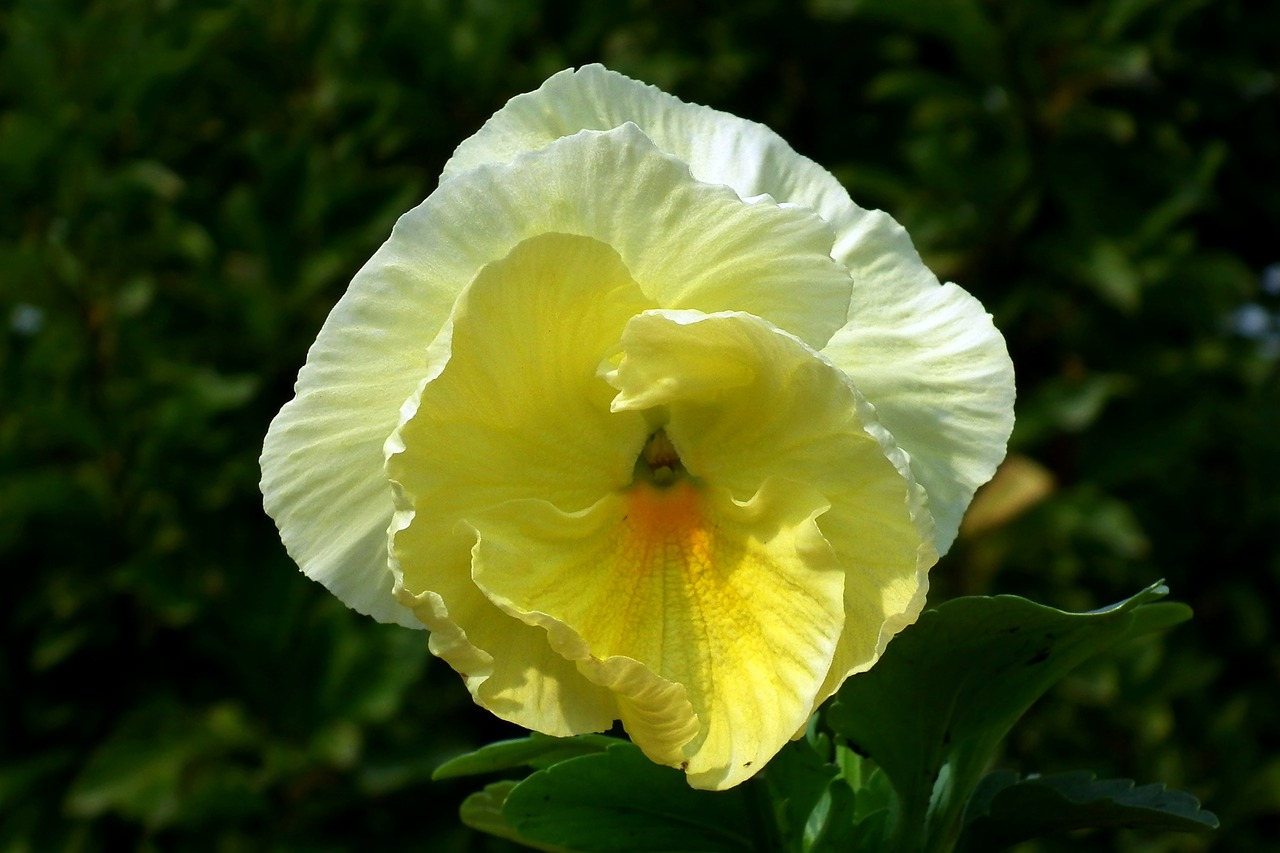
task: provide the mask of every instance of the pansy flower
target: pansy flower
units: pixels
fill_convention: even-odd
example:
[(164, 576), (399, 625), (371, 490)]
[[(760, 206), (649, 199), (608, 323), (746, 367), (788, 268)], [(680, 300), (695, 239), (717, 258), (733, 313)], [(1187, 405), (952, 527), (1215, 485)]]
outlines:
[(389, 239), (361, 269), (319, 333), (289, 402), (271, 424), (262, 456), (264, 500), (294, 561), (349, 606), (382, 621), (429, 629), (430, 649), (457, 671), (476, 702), (502, 718), (554, 736), (605, 730), (617, 720), (651, 760), (683, 769), (695, 788), (727, 789), (756, 773), (850, 675), (866, 670), (923, 606), (929, 568), (951, 544), (968, 501), (1001, 461), (1012, 425), (1013, 373), (1004, 343), (981, 304), (954, 284), (940, 285), (890, 216), (858, 207), (835, 178), (762, 125), (681, 100), (598, 66), (556, 74), (538, 90), (513, 99), (455, 151), (435, 192), (398, 221)]

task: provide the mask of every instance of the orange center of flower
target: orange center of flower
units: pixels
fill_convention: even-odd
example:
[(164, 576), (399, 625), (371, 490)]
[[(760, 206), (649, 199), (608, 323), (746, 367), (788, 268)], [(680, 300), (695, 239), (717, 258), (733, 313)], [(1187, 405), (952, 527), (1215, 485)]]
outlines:
[(628, 493), (626, 516), (629, 539), (625, 552), (637, 569), (683, 569), (694, 573), (709, 566), (715, 546), (713, 528), (703, 511), (701, 490), (689, 478), (679, 478), (664, 487), (639, 482)]
[(628, 491), (625, 517), (626, 543), (625, 550), (638, 569), (681, 569), (695, 571), (708, 565), (714, 548), (714, 526), (705, 515), (702, 490), (696, 478), (689, 476), (665, 430), (659, 429), (649, 438), (637, 462), (635, 481)]

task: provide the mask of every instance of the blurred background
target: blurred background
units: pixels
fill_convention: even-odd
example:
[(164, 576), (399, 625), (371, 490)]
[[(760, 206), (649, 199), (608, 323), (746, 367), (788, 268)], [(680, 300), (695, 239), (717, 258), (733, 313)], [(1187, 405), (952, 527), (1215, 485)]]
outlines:
[(1007, 1), (903, 0), (524, 2), (437, 0), (314, 3), (13, 0), (0, 4), (0, 563), (6, 583), (0, 651), (0, 851), (504, 850), (458, 827), (455, 809), (469, 786), (429, 782), (439, 760), (514, 731), (473, 707), (452, 672), (427, 656), (424, 635), (360, 618), (296, 571), (261, 509), (256, 456), (325, 315), (401, 213), (429, 194), (450, 151), (507, 100), (564, 67), (596, 61), (682, 96), (764, 122), (844, 181), (860, 205), (884, 208), (905, 224), (932, 268), (982, 298), (1006, 336), (1019, 374), (1018, 425), (1009, 462), (976, 504), (961, 542), (934, 572), (935, 602), (949, 595), (1016, 593), (1071, 610), (1105, 606), (1162, 577), (1198, 616), (1159, 641), (1137, 643), (1074, 675), (1039, 704), (1010, 740), (1002, 765), (1027, 772), (1087, 769), (1191, 790), (1223, 819), (1214, 836), (1110, 834), (1042, 843), (1023, 850), (1264, 851), (1280, 836), (1280, 548), (1280, 101), (1275, 68), (1280, 5), (1240, 0)]

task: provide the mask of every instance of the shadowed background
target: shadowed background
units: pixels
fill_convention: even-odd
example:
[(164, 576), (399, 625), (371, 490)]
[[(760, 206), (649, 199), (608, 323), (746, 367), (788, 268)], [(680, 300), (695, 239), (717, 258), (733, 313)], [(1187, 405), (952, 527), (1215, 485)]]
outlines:
[(1025, 845), (1024, 850), (1263, 850), (1280, 832), (1280, 640), (1273, 615), (1280, 592), (1280, 371), (1280, 102), (1273, 62), (1280, 7), (1240, 0), (1116, 0), (1112, 2), (913, 0), (526, 2), (487, 0), (304, 3), (16, 0), (0, 8), (0, 560), (6, 582), (0, 652), (0, 851), (507, 850), (458, 827), (455, 808), (469, 786), (429, 782), (439, 760), (514, 731), (473, 706), (450, 669), (426, 655), (425, 635), (365, 620), (297, 573), (259, 506), (257, 456), (268, 421), (284, 402), (322, 319), (400, 214), (430, 193), (448, 153), (506, 100), (564, 67), (597, 61), (682, 96), (764, 122), (838, 176), (862, 206), (884, 208), (906, 225), (932, 268), (982, 298), (1006, 335), (1020, 378), (1012, 459), (980, 500), (960, 541), (934, 572), (935, 596), (1013, 592), (1071, 610), (1107, 605), (1162, 577), (1198, 616), (1160, 641), (1138, 643), (1068, 679), (1017, 727), (1000, 764), (1027, 772), (1085, 768), (1193, 790), (1224, 821), (1217, 836), (1106, 835)]

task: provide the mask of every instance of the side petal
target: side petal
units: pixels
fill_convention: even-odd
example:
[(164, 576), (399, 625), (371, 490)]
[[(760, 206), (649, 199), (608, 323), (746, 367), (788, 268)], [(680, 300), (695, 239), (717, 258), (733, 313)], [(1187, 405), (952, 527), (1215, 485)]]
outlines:
[(874, 311), (857, 310), (859, 323), (850, 323), (833, 338), (822, 353), (847, 372), (875, 407), (878, 418), (910, 456), (912, 471), (925, 490), (936, 526), (935, 546), (940, 555), (949, 549), (976, 488), (991, 478), (1005, 454), (1014, 421), (1014, 370), (1003, 339), (979, 301), (952, 283), (919, 292), (893, 305), (883, 301)]
[(628, 319), (651, 306), (614, 249), (589, 237), (550, 233), (523, 240), (504, 258), (487, 265), (459, 300), (451, 321), (449, 358), (442, 370), (403, 407), (402, 422), (388, 446), (387, 472), (399, 489), (398, 508), (416, 511), (415, 523), (434, 522), (451, 527), (474, 512), (517, 498), (539, 497), (574, 512), (630, 482), (634, 460), (645, 437), (643, 418), (635, 413), (614, 414), (608, 405), (615, 392), (598, 374), (599, 363), (614, 353)]
[(913, 467), (846, 376), (802, 342), (754, 316), (730, 313), (704, 315), (693, 312), (650, 311), (633, 318), (623, 335), (624, 358), (609, 380), (620, 390), (612, 405), (617, 409), (665, 407), (670, 421), (663, 427), (684, 466), (693, 477), (726, 487), (739, 501), (752, 495), (773, 476), (813, 487), (831, 506), (816, 522), (844, 569), (844, 628), (828, 676), (815, 699), (814, 708), (849, 675), (871, 667), (891, 637), (918, 617), (927, 592), (927, 572), (937, 558), (932, 546), (933, 530), (923, 491), (913, 482)]
[(663, 489), (642, 483), (579, 514), (565, 514), (544, 501), (515, 502), (477, 519), (476, 582), (504, 611), (546, 629), (556, 650), (577, 660), (584, 675), (616, 692), (621, 706), (633, 712), (624, 721), (633, 740), (653, 759), (685, 768), (692, 786), (723, 790), (755, 774), (789, 739), (809, 715), (814, 693), (826, 674), (842, 625), (842, 573), (813, 521), (826, 507), (820, 496), (795, 484), (773, 480), (746, 504), (733, 501), (726, 492), (683, 479)]
[(397, 489), (397, 513), (391, 539), (400, 599), (432, 629), (432, 650), (462, 673), (477, 702), (507, 720), (554, 735), (606, 729), (619, 713), (611, 694), (582, 677), (572, 662), (550, 650), (545, 633), (503, 613), (477, 590), (470, 575), (475, 534), (464, 521), (507, 501), (537, 497), (576, 510), (627, 484), (648, 427), (640, 414), (609, 412), (612, 390), (597, 374), (599, 363), (614, 350), (627, 319), (649, 304), (613, 249), (591, 238), (551, 233), (524, 240), (507, 257), (486, 266), (458, 302), (449, 328), (449, 361), (403, 408), (404, 421), (388, 444), (387, 472)]

